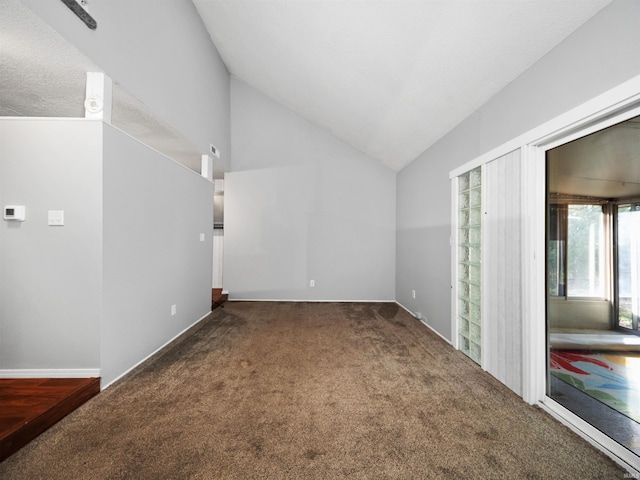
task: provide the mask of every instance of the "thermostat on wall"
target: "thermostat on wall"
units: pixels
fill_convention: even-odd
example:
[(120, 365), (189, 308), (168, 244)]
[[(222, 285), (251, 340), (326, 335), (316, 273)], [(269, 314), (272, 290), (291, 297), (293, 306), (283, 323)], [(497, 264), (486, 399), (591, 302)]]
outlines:
[(3, 212), (4, 212), (3, 216), (4, 220), (11, 221), (25, 221), (25, 206), (11, 205), (7, 205), (9, 206), (5, 206)]

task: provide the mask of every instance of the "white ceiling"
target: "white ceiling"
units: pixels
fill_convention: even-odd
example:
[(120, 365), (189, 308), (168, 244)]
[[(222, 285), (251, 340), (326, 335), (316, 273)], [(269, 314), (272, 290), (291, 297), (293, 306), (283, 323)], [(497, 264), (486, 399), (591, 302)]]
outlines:
[(549, 191), (566, 195), (605, 198), (627, 198), (640, 196), (640, 116), (626, 121), (552, 149), (547, 152), (549, 179)]
[(96, 65), (74, 48), (55, 31), (17, 0), (0, 0), (0, 115), (7, 116), (84, 117), (86, 71), (101, 71)]
[[(85, 117), (84, 108), (86, 73), (103, 71), (52, 28), (33, 13), (18, 0), (0, 0), (0, 116), (43, 117)], [(157, 117), (140, 101), (116, 84), (113, 89), (112, 124), (143, 142), (191, 169), (199, 172), (201, 167), (201, 152), (188, 140), (171, 126)]]
[(393, 169), (398, 170), (414, 159), (528, 68), (611, 1), (607, 0), (334, 0), (193, 0), (213, 40), (231, 73), (316, 124)]
[[(393, 169), (399, 170), (605, 5), (610, 0), (533, 0), (417, 1), (401, 0), (377, 1), (261, 0), (194, 0), (231, 73)], [(18, 0), (0, 0), (0, 116), (82, 117), (86, 72), (102, 70)], [(116, 84), (111, 123), (190, 168), (199, 172), (201, 151)]]

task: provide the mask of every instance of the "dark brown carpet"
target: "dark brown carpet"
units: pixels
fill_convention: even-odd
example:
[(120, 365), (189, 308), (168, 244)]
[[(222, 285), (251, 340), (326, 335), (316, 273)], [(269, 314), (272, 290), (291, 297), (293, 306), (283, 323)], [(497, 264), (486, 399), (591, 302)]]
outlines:
[(15, 479), (305, 479), (309, 478), (404, 479), (437, 478), (622, 479), (625, 471), (542, 411), (526, 403), (394, 304), (229, 303), (213, 312), (209, 318), (117, 384), (109, 388), (0, 465), (0, 478)]

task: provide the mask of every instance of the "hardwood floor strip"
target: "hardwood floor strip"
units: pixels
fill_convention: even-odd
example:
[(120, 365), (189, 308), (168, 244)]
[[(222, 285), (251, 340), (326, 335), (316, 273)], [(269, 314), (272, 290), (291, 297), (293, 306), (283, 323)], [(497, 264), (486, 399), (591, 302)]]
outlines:
[(91, 398), (100, 392), (100, 378), (81, 378), (79, 379), (0, 379), (0, 461), (4, 460)]
[(212, 305), (211, 310), (212, 310), (220, 306), (228, 299), (228, 295), (222, 293), (222, 289), (212, 289)]

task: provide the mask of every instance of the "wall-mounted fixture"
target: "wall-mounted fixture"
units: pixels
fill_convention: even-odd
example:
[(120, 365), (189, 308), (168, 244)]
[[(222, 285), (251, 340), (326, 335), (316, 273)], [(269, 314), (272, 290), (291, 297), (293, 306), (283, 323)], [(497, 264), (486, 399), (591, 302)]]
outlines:
[(218, 148), (212, 144), (210, 144), (210, 153), (219, 159), (220, 157), (220, 152)]
[(3, 216), (4, 220), (11, 221), (24, 221), (26, 216), (26, 211), (25, 206), (13, 205), (6, 205), (3, 210)]
[(60, 210), (49, 210), (48, 213), (48, 225), (51, 226), (64, 226), (64, 211)]
[(89, 29), (95, 30), (97, 27), (97, 23), (93, 17), (85, 10), (86, 0), (82, 0), (79, 2), (75, 0), (62, 0), (62, 2), (82, 20), (86, 24)]

